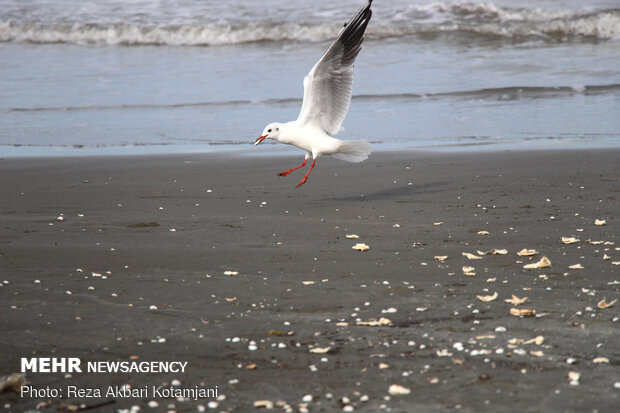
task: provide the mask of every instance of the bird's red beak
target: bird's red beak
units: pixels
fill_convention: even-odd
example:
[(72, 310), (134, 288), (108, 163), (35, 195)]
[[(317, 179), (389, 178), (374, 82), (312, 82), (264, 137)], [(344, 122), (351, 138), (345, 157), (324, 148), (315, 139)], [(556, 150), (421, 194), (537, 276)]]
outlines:
[(263, 135), (263, 136), (258, 137), (255, 142), (254, 144), (257, 145), (259, 144), (267, 138), (267, 135)]

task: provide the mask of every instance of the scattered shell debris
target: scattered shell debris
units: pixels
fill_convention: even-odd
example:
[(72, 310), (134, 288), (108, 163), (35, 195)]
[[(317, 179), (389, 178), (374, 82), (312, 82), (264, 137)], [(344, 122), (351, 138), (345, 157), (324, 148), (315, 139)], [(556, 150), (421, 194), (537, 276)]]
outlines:
[(346, 237), (348, 239), (359, 239), (359, 236), (356, 234), (347, 234)]
[(515, 348), (520, 345), (524, 345), (535, 344), (539, 346), (543, 344), (544, 342), (544, 336), (540, 335), (528, 340), (527, 340), (516, 338), (509, 339), (507, 342), (509, 348)]
[(449, 257), (446, 255), (444, 256), (434, 256), (434, 260), (442, 262), (446, 260)]
[(12, 391), (16, 393), (20, 393), (20, 389), (27, 384), (26, 374), (20, 373), (15, 373), (5, 376), (0, 376), (0, 394), (5, 392)]
[(294, 331), (289, 331), (287, 332), (273, 329), (268, 331), (268, 335), (279, 336), (290, 336), (294, 335)]
[(578, 243), (580, 240), (574, 237), (561, 237), (561, 242), (565, 244), (571, 244)]
[(485, 252), (483, 251), (477, 251), (477, 254), (480, 255), (505, 255), (509, 252), (505, 249), (493, 249)]
[(529, 344), (533, 343), (539, 346), (543, 344), (544, 342), (544, 336), (540, 335), (538, 336), (537, 336), (532, 339), (525, 341), (524, 344)]
[(489, 232), (485, 230), (480, 230), (482, 231), (478, 231), (477, 234), (480, 235), (490, 235), (490, 233)]
[(604, 219), (595, 219), (594, 225), (598, 226), (602, 226), (606, 225), (606, 220)]
[(273, 401), (269, 400), (257, 400), (253, 402), (254, 407), (258, 408), (273, 409), (274, 405)]
[(551, 263), (549, 259), (545, 256), (544, 256), (537, 262), (533, 263), (524, 265), (523, 269), (538, 269), (547, 268), (551, 267)]
[(579, 385), (579, 381), (581, 376), (581, 373), (574, 371), (570, 371), (568, 374), (569, 384), (573, 386), (575, 386)]
[(379, 326), (393, 326), (393, 322), (389, 319), (384, 317), (382, 317), (377, 320), (377, 319), (372, 318), (367, 321), (358, 321), (357, 320), (356, 325), (361, 326), (372, 326), (370, 327)]
[(361, 243), (357, 243), (351, 248), (353, 249), (361, 252), (370, 250), (370, 248), (367, 244)]
[(475, 268), (471, 266), (463, 266), (462, 268), (462, 272), (467, 276), (472, 277), (476, 275), (475, 270)]
[(492, 295), (487, 295), (483, 296), (481, 295), (477, 295), (477, 297), (480, 301), (485, 302), (489, 302), (493, 301), (498, 298), (498, 293), (496, 292)]
[(618, 300), (619, 299), (614, 299), (613, 301), (607, 302), (605, 297), (596, 305), (601, 309), (605, 309), (610, 307), (614, 305)]
[(465, 252), (464, 252), (461, 254), (470, 260), (474, 260), (483, 259), (480, 256), (473, 254)]
[(539, 252), (534, 249), (525, 249), (525, 248), (518, 252), (517, 251), (517, 255), (522, 256), (530, 256), (538, 254), (538, 253)]
[(505, 299), (505, 302), (509, 303), (516, 306), (525, 303), (528, 299), (528, 297), (526, 297), (520, 298), (514, 295), (513, 294), (511, 299)]
[(449, 350), (447, 349), (441, 349), (436, 351), (436, 355), (439, 357), (449, 357), (453, 356), (453, 353), (449, 352)]
[(407, 395), (411, 393), (411, 390), (408, 388), (398, 384), (391, 384), (387, 392), (391, 395)]
[(234, 271), (229, 270), (225, 271), (224, 270), (224, 275), (231, 276), (235, 276), (239, 274), (238, 271)]
[(511, 308), (510, 310), (510, 314), (514, 316), (521, 317), (521, 316), (528, 317), (534, 316), (537, 312), (533, 309), (525, 309)]
[(319, 354), (323, 354), (328, 353), (331, 349), (333, 347), (329, 346), (326, 346), (328, 347), (315, 347), (310, 349), (309, 351), (310, 353)]
[(583, 269), (584, 267), (582, 265), (578, 263), (578, 264), (571, 265), (567, 268), (572, 269)]

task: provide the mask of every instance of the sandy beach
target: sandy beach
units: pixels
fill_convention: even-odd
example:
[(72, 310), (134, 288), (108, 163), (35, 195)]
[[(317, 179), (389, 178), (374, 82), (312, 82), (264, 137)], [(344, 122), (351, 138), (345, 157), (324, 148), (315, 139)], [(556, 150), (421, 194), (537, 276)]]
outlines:
[[(0, 376), (19, 372), (21, 357), (78, 357), (83, 362), (187, 361), (184, 373), (27, 373), (26, 380), (34, 388), (61, 389), (60, 397), (27, 397), (8, 390), (1, 397), (4, 412), (90, 409), (105, 412), (138, 407), (143, 411), (252, 411), (253, 406), (273, 406), (277, 411), (506, 412), (612, 412), (620, 403), (620, 293), (620, 150), (602, 150), (460, 153), (378, 153), (359, 165), (321, 157), (305, 186), (295, 189), (303, 170), (282, 178), (275, 173), (298, 165), (302, 157), (264, 157), (198, 154), (157, 156), (0, 159)], [(66, 388), (99, 389), (128, 384), (135, 389), (151, 386), (215, 389), (218, 397), (201, 398), (115, 397), (70, 397)], [(551, 267), (527, 269), (546, 256)], [(368, 245), (367, 252), (352, 249), (357, 243)]]

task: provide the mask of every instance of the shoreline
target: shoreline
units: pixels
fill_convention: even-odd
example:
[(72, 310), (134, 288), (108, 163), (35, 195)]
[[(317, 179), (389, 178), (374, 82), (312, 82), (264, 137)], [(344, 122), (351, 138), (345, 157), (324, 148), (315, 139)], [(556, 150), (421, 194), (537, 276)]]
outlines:
[[(288, 145), (265, 142), (258, 151), (250, 140), (245, 144), (227, 144), (223, 143), (196, 145), (159, 144), (147, 145), (132, 145), (101, 147), (38, 146), (5, 144), (0, 146), (0, 159), (31, 158), (66, 158), (83, 157), (180, 156), (184, 155), (221, 156), (244, 156), (272, 157), (293, 156), (304, 152), (299, 149)], [(428, 141), (421, 141), (414, 145), (402, 145), (402, 141), (387, 143), (368, 140), (373, 146), (373, 154), (377, 155), (401, 152), (410, 153), (422, 152), (443, 153), (474, 153), (551, 151), (574, 150), (594, 150), (615, 149), (619, 146), (613, 141), (605, 141), (596, 143), (568, 138), (564, 141), (553, 138), (517, 141), (513, 140), (488, 140), (460, 143), (432, 144)]]
[[(170, 410), (194, 410), (213, 406), (219, 411), (246, 411), (265, 399), (280, 408), (337, 411), (350, 404), (357, 411), (551, 411), (612, 410), (619, 402), (618, 303), (603, 309), (598, 304), (620, 298), (620, 222), (617, 215), (620, 202), (620, 149), (501, 152), (378, 152), (359, 165), (321, 157), (305, 186), (295, 189), (303, 170), (282, 179), (275, 173), (298, 164), (299, 156), (223, 156), (219, 154), (185, 154), (142, 156), (11, 158), (0, 159), (0, 193), (3, 230), (0, 236), (1, 300), (0, 376), (18, 372), (21, 357), (76, 357), (87, 361), (187, 361), (185, 373), (27, 374), (25, 379), (36, 388), (104, 388), (123, 385), (218, 389), (218, 397), (195, 400), (139, 398), (21, 398), (15, 393), (4, 394), (5, 411), (24, 411), (44, 402), (41, 411), (56, 411), (60, 406), (101, 405), (98, 411), (115, 411), (137, 405), (144, 410), (154, 401)], [(545, 256), (551, 261), (551, 268), (525, 269)], [(511, 309), (536, 311), (532, 316), (512, 316)], [(518, 306), (506, 302), (514, 296), (529, 299)], [(516, 255), (524, 248), (538, 251), (533, 257)], [(351, 249), (358, 242), (371, 247), (363, 253)]]

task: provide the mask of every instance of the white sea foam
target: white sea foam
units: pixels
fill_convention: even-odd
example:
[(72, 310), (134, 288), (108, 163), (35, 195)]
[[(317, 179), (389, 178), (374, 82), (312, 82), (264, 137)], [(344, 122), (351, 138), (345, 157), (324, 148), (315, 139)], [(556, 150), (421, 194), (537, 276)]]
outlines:
[[(332, 39), (339, 31), (341, 25), (333, 23), (333, 17), (318, 16), (323, 22), (284, 21), (277, 19), (262, 20), (260, 15), (252, 19), (245, 15), (240, 21), (220, 20), (202, 23), (192, 19), (180, 19), (178, 15), (168, 21), (158, 16), (151, 21), (143, 16), (132, 18), (125, 16), (120, 21), (107, 17), (95, 22), (65, 21), (65, 16), (50, 22), (44, 20), (28, 21), (24, 16), (7, 18), (0, 15), (0, 41), (6, 42), (148, 45), (222, 45), (264, 41), (284, 41), (317, 42)], [(561, 41), (578, 37), (589, 37), (603, 40), (620, 38), (620, 9), (592, 11), (567, 9), (561, 10), (551, 10), (501, 7), (491, 3), (455, 3), (439, 2), (422, 5), (411, 5), (378, 13), (367, 32), (369, 38), (393, 38), (424, 33), (440, 33), (461, 32), (501, 38), (513, 38), (535, 36)]]
[(321, 25), (310, 27), (292, 23), (276, 25), (256, 23), (252, 23), (242, 26), (223, 24), (188, 25), (176, 26), (161, 26), (126, 24), (101, 25), (97, 24), (62, 24), (44, 25), (32, 23), (26, 24), (16, 24), (8, 22), (0, 22), (0, 41), (9, 42), (58, 43), (93, 44), (152, 45), (186, 45), (190, 46), (235, 44), (264, 41), (284, 41), (289, 40), (307, 42), (325, 40), (336, 36), (338, 29), (328, 25)]

